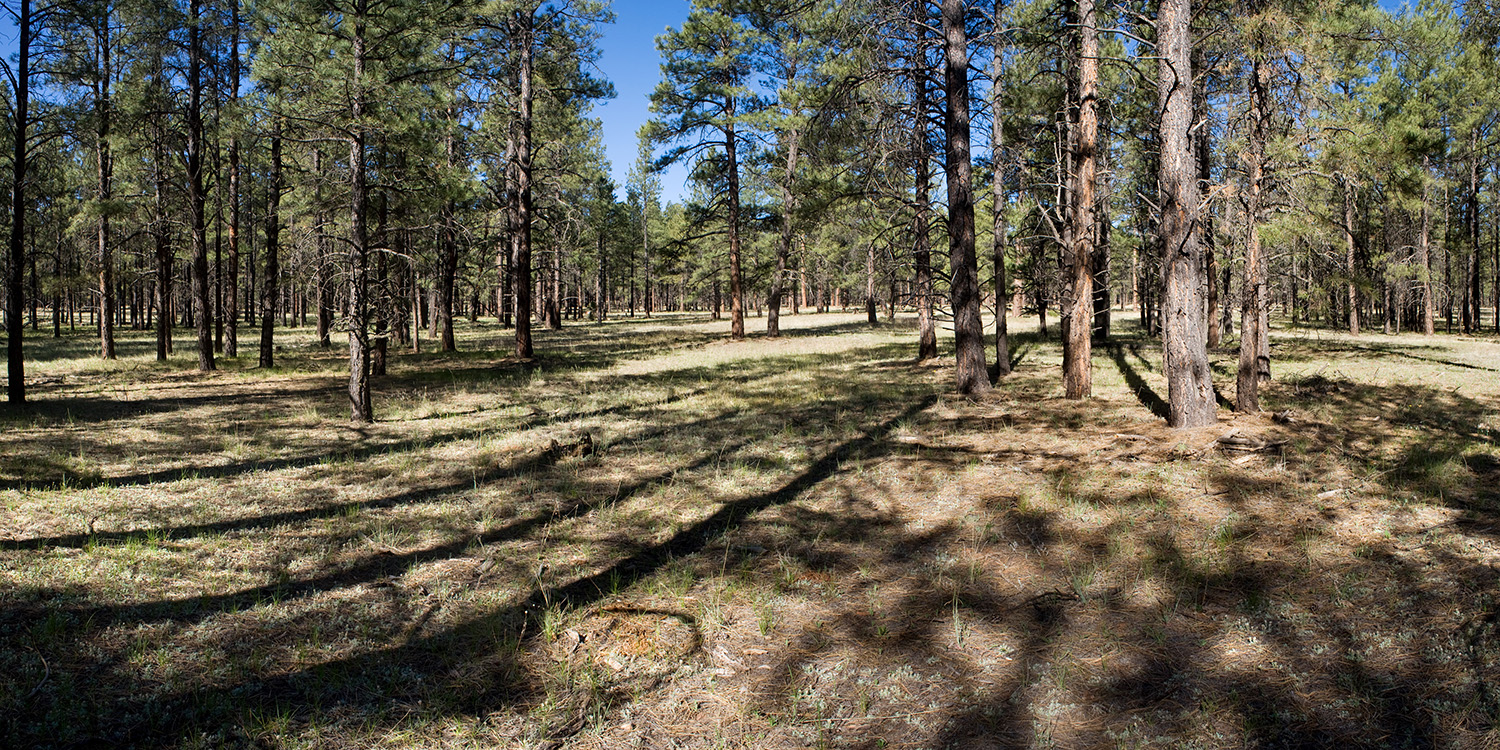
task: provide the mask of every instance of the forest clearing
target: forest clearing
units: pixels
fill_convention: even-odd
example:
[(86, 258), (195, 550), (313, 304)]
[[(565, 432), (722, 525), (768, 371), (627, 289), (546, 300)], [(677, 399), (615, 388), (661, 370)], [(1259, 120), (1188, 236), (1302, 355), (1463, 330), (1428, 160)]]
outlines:
[[(1500, 504), (1500, 351), (1489, 337), (1362, 335), (1278, 326), (1272, 335), (1276, 379), (1261, 390), (1263, 414), (1220, 413), (1214, 426), (1171, 431), (1162, 418), (1161, 346), (1127, 322), (1093, 352), (1093, 397), (1064, 399), (1060, 341), (1012, 320), (1014, 372), (977, 400), (954, 394), (951, 357), (917, 364), (910, 317), (870, 329), (861, 313), (787, 316), (781, 337), (727, 341), (723, 321), (686, 313), (538, 331), (534, 362), (509, 358), (507, 333), (490, 323), (457, 328), (462, 353), (399, 354), (376, 385), (377, 422), (349, 422), (343, 355), (320, 348), (311, 329), (287, 329), (273, 370), (227, 359), (215, 373), (190, 372), (192, 351), (158, 364), (149, 332), (124, 332), (116, 361), (94, 357), (92, 333), (35, 343), (31, 405), (0, 416), (0, 744), (9, 747), (525, 748), (708, 747), (1446, 747), (1500, 747), (1496, 584)], [(1217, 386), (1233, 390), (1235, 352), (1211, 352)]]

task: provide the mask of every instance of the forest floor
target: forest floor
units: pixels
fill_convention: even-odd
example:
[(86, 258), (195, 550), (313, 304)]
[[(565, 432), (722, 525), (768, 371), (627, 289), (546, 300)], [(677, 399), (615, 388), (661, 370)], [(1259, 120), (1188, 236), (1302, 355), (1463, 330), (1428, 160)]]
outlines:
[[(306, 330), (287, 332), (276, 370), (255, 370), (253, 351), (210, 375), (193, 372), (185, 335), (175, 359), (158, 365), (146, 336), (127, 335), (118, 362), (97, 361), (85, 336), (30, 342), (33, 406), (0, 414), (0, 747), (527, 748), (1243, 748), (1500, 748), (1500, 342), (1480, 337), (1365, 336), (1278, 328), (1262, 416), (1222, 414), (1218, 426), (1184, 432), (1164, 428), (1158, 347), (1128, 324), (1094, 355), (1095, 398), (1062, 399), (1059, 345), (1018, 324), (1015, 373), (979, 402), (954, 397), (948, 363), (914, 364), (914, 333), (903, 320), (871, 330), (853, 315), (786, 315), (783, 337), (728, 344), (725, 323), (673, 315), (538, 332), (536, 362), (508, 359), (505, 332), (486, 324), (463, 328), (459, 354), (398, 355), (376, 388), (376, 424), (348, 423), (343, 350), (318, 350)], [(1233, 352), (1214, 353), (1220, 393), (1233, 396)]]

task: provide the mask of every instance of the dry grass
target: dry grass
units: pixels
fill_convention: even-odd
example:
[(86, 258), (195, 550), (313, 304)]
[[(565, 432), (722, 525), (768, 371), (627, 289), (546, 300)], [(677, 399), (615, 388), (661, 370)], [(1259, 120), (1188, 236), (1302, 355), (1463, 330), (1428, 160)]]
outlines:
[[(482, 325), (465, 331), (459, 354), (399, 355), (377, 391), (378, 424), (356, 429), (344, 422), (340, 359), (293, 332), (274, 372), (234, 362), (206, 377), (150, 361), (146, 339), (131, 339), (120, 363), (92, 362), (83, 338), (40, 345), (35, 407), (0, 418), (0, 745), (18, 747), (1058, 747), (1500, 747), (1496, 581), (1500, 556), (1500, 455), (1495, 444), (1500, 354), (1493, 340), (1280, 331), (1265, 405), (1291, 419), (1224, 414), (1217, 429), (1171, 432), (1150, 411), (1163, 391), (1155, 345), (1130, 331), (1097, 352), (1095, 399), (1062, 400), (1056, 343), (1020, 333), (1017, 370), (989, 400), (954, 399), (947, 367), (912, 364), (910, 331), (833, 315), (787, 317), (784, 338), (726, 344), (720, 323), (675, 316), (542, 333), (536, 364), (504, 358), (504, 332)], [(1225, 450), (1215, 439), (1232, 430), (1269, 446), (1253, 453)], [(1216, 358), (1223, 392), (1232, 391), (1228, 352)]]

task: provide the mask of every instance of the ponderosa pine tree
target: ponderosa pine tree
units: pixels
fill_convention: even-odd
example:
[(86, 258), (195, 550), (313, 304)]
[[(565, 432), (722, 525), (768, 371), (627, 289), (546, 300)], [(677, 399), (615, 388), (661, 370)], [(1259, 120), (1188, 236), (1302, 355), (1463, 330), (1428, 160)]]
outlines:
[(950, 250), (950, 292), (955, 329), (956, 386), (959, 393), (969, 396), (981, 395), (991, 389), (986, 364), (982, 318), (982, 298), (979, 287), (970, 147), (970, 113), (968, 40), (964, 0), (941, 0), (941, 25), (944, 41), (944, 86), (947, 102), (944, 109), (945, 163), (948, 199), (948, 231)]
[(36, 26), (31, 0), (16, 0), (15, 4), (5, 6), (15, 19), (17, 34), (16, 64), (11, 73), (13, 88), (11, 217), (6, 284), (7, 384), (7, 400), (12, 406), (24, 404), (26, 397), (23, 338), (24, 334), (24, 280), (28, 174), (27, 169), (32, 121), (29, 99), (31, 86), (31, 47)]
[(1215, 423), (1215, 398), (1207, 354), (1206, 306), (1202, 294), (1205, 270), (1198, 235), (1200, 194), (1190, 132), (1193, 127), (1191, 0), (1162, 0), (1156, 20), (1158, 67), (1162, 261), (1163, 281), (1163, 331), (1164, 369), (1168, 384), (1169, 426), (1176, 428), (1202, 427)]
[(659, 143), (682, 143), (667, 150), (658, 165), (712, 157), (722, 162), (724, 219), (726, 227), (730, 288), (731, 338), (738, 340), (745, 337), (741, 226), (740, 168), (741, 128), (751, 96), (748, 88), (754, 32), (736, 16), (733, 0), (698, 0), (681, 28), (658, 37), (658, 47), (663, 56), (662, 81), (652, 94), (653, 138)]
[(1092, 328), (1094, 317), (1093, 263), (1100, 229), (1096, 216), (1096, 190), (1098, 175), (1099, 107), (1099, 41), (1095, 0), (1076, 0), (1078, 45), (1076, 120), (1072, 137), (1074, 173), (1070, 177), (1070, 213), (1072, 247), (1068, 249), (1068, 270), (1067, 297), (1062, 317), (1064, 336), (1063, 376), (1065, 397), (1075, 399), (1087, 398), (1092, 392), (1091, 364)]
[(992, 217), (992, 255), (994, 270), (994, 281), (996, 332), (995, 337), (997, 372), (1001, 378), (1011, 373), (1007, 316), (1008, 301), (1010, 296), (1006, 265), (1005, 246), (1008, 241), (1007, 211), (1009, 207), (1005, 176), (1009, 166), (1005, 159), (1004, 140), (1005, 113), (1003, 64), (1007, 37), (1005, 33), (1004, 0), (995, 0), (992, 19), (993, 48), (990, 75), (990, 101), (992, 125), (991, 137), (992, 189), (993, 202)]

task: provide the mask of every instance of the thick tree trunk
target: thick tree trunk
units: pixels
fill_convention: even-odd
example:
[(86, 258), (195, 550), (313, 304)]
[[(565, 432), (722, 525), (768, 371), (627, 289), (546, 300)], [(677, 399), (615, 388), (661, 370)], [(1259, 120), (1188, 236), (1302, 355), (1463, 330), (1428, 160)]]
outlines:
[(950, 249), (950, 289), (955, 329), (956, 387), (959, 393), (972, 396), (986, 393), (991, 388), (986, 365), (982, 317), (982, 297), (980, 293), (975, 242), (975, 222), (972, 189), (968, 71), (969, 65), (963, 0), (942, 0), (941, 10), (945, 49), (944, 83), (946, 96), (944, 128), (946, 138), (945, 163), (948, 198), (948, 229)]
[(1099, 47), (1094, 0), (1079, 0), (1078, 120), (1074, 139), (1072, 213), (1072, 246), (1069, 250), (1069, 280), (1063, 327), (1065, 331), (1063, 376), (1065, 397), (1072, 399), (1087, 398), (1092, 392), (1091, 365), (1092, 325), (1094, 316), (1093, 263), (1099, 228), (1095, 212), (1098, 165), (1098, 65)]
[(1206, 307), (1202, 291), (1205, 286), (1203, 255), (1198, 240), (1199, 192), (1189, 133), (1193, 127), (1190, 0), (1162, 0), (1158, 19), (1159, 81), (1162, 207), (1161, 230), (1164, 281), (1163, 314), (1164, 368), (1168, 384), (1169, 425), (1175, 428), (1203, 427), (1215, 423), (1215, 400), (1206, 347), (1207, 339)]

